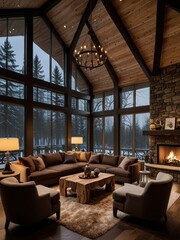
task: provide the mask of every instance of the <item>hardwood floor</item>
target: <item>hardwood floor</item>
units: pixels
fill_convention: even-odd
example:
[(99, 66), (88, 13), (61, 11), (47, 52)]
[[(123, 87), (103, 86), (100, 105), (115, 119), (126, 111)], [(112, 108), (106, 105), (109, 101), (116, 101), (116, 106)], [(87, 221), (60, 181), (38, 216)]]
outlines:
[[(98, 240), (161, 240), (176, 240), (180, 239), (180, 197), (170, 208), (167, 213), (168, 219), (167, 224), (154, 224), (134, 218), (129, 216), (122, 220), (113, 228), (104, 235), (98, 238)], [(5, 217), (1, 202), (0, 203), (0, 240), (86, 240), (88, 239), (65, 228), (54, 221), (55, 216), (40, 223), (33, 226), (20, 226), (10, 223), (10, 227), (8, 233), (4, 229)], [(173, 191), (180, 193), (180, 184), (174, 183), (173, 186)], [(156, 197), (161, 197), (160, 195)]]

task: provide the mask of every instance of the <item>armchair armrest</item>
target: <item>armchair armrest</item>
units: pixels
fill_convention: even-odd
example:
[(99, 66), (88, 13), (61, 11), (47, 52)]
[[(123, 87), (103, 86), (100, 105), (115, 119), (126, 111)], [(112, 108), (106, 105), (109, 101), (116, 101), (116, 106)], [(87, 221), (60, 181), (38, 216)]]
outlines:
[(52, 213), (52, 207), (50, 195), (49, 193), (44, 193), (46, 194), (40, 195), (38, 196), (37, 201), (37, 206), (38, 216), (41, 216), (43, 218), (50, 216)]
[(26, 182), (28, 181), (28, 177), (30, 174), (30, 168), (27, 167), (21, 164), (20, 164), (19, 160), (15, 161), (11, 163), (11, 168), (13, 171), (20, 172), (20, 182)]
[(134, 182), (139, 181), (139, 172), (141, 168), (140, 163), (138, 162), (133, 164), (132, 164), (128, 166), (128, 171), (130, 172), (131, 176), (131, 183)]

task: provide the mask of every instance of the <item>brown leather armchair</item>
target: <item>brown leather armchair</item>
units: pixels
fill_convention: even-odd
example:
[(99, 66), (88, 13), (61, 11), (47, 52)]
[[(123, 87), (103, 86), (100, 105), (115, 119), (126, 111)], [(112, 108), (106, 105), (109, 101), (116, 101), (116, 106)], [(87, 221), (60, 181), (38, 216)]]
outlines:
[(8, 177), (1, 180), (0, 184), (1, 196), (2, 202), (6, 217), (5, 229), (8, 229), (10, 221), (11, 222), (24, 225), (31, 224), (40, 221), (56, 213), (57, 220), (59, 220), (60, 214), (60, 196), (59, 192), (55, 190), (41, 185), (37, 185), (32, 181), (23, 183), (19, 183), (15, 177)]
[(164, 217), (166, 221), (167, 219), (166, 215), (167, 207), (171, 191), (173, 181), (173, 177), (169, 174), (161, 172), (160, 171), (157, 175), (155, 180), (151, 180), (146, 184), (144, 188), (136, 185), (130, 184), (125, 184), (124, 186), (117, 189), (113, 192), (113, 215), (117, 218), (117, 210), (119, 210), (126, 213), (136, 217), (148, 220), (155, 220), (159, 221), (159, 220)]

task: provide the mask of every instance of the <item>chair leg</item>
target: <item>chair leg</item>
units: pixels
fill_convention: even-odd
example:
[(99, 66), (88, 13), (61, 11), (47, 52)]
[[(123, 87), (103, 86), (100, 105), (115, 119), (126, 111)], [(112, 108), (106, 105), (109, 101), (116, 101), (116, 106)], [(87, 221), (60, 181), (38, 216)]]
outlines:
[(59, 220), (60, 218), (60, 210), (56, 212), (56, 220)]
[(117, 209), (113, 207), (113, 216), (117, 218)]
[(10, 222), (7, 218), (6, 220), (5, 227), (6, 230), (8, 230), (8, 229)]

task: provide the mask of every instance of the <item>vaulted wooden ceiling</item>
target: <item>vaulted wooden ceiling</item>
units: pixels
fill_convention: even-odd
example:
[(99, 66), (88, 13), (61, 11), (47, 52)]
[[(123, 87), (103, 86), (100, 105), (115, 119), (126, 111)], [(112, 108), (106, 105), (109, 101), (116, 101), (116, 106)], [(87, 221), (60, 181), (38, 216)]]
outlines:
[(150, 81), (152, 75), (157, 75), (160, 68), (165, 67), (180, 62), (180, 6), (179, 2), (175, 0), (82, 0), (38, 0), (34, 1), (30, 0), (0, 0), (0, 13), (7, 10), (18, 11), (37, 10), (44, 15), (56, 30), (62, 40), (69, 49), (69, 56), (72, 56), (74, 49), (81, 45), (85, 39), (88, 32), (90, 22), (88, 17), (92, 17), (92, 28), (94, 32), (93, 37), (93, 41), (98, 42), (106, 49), (108, 58), (104, 66), (91, 70), (85, 70), (83, 67), (82, 70), (92, 86), (94, 92), (98, 92), (111, 89), (115, 86), (121, 87)]

